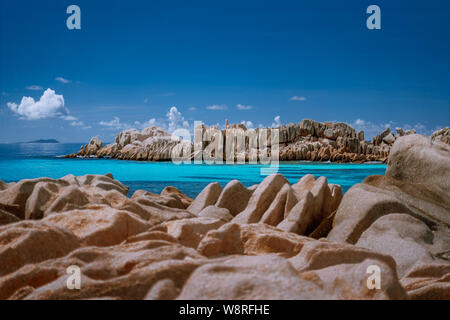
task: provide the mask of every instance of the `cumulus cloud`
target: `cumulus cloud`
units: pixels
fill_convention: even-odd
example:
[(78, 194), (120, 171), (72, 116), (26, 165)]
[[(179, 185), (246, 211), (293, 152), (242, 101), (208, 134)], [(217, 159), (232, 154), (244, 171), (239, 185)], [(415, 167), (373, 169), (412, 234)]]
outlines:
[(69, 110), (65, 106), (63, 95), (59, 95), (55, 93), (55, 91), (49, 88), (50, 89), (45, 90), (43, 94), (37, 102), (31, 97), (23, 97), (20, 104), (12, 102), (7, 103), (8, 108), (13, 112), (21, 116), (21, 119), (30, 120), (34, 120), (58, 117), (62, 118), (65, 120), (75, 120), (76, 118), (69, 115)]
[(84, 126), (84, 122), (80, 121), (74, 121), (69, 124), (72, 126)]
[(250, 121), (246, 121), (244, 120), (240, 123), (242, 124), (248, 129), (252, 129), (254, 128), (254, 124)]
[(172, 132), (177, 129), (182, 128), (188, 129), (189, 128), (189, 124), (175, 106), (172, 106), (166, 116), (169, 122), (168, 127), (169, 132)]
[(133, 123), (126, 122), (122, 122), (120, 118), (116, 116), (114, 116), (112, 120), (108, 121), (100, 121), (98, 124), (102, 126), (110, 128), (116, 130), (140, 129), (158, 125), (156, 119), (152, 118), (147, 121), (144, 122), (136, 121)]
[(305, 101), (307, 100), (306, 97), (302, 96), (294, 96), (292, 97), (288, 100), (295, 101)]
[(64, 120), (69, 121), (74, 121), (78, 120), (78, 118), (70, 115), (68, 115), (60, 117)]
[(29, 85), (31, 86), (27, 86), (26, 89), (29, 90), (34, 90), (38, 91), (43, 89), (43, 87), (38, 85)]
[(242, 110), (249, 110), (253, 108), (254, 107), (250, 105), (246, 105), (238, 104), (236, 105), (237, 109)]
[(280, 116), (279, 115), (274, 118), (274, 123), (273, 121), (272, 126), (273, 128), (277, 127), (280, 127), (282, 125), (281, 122)]
[(85, 125), (83, 121), (73, 121), (69, 124), (72, 126), (77, 127), (82, 127), (80, 128), (84, 130), (92, 128), (92, 126)]
[(392, 128), (395, 124), (395, 123), (391, 121), (386, 123), (376, 123), (358, 118), (351, 124), (353, 128), (357, 131), (364, 131), (365, 133), (366, 138), (370, 138), (376, 135), (377, 135), (383, 131), (387, 128)]
[(119, 117), (116, 116), (112, 119), (114, 120), (106, 121), (101, 121), (100, 120), (99, 125), (103, 126), (108, 127), (119, 130), (124, 130), (129, 129), (133, 126), (131, 124), (123, 123), (121, 121)]
[(66, 84), (72, 82), (71, 80), (61, 77), (56, 77), (55, 80), (62, 83)]
[(177, 129), (183, 128), (186, 129), (190, 129), (189, 123), (185, 119), (175, 106), (172, 106), (166, 114), (166, 118), (157, 120), (156, 118), (152, 118), (144, 122), (136, 121), (132, 123), (130, 122), (122, 122), (120, 118), (116, 116), (110, 121), (100, 121), (98, 124), (105, 127), (116, 130), (121, 130), (136, 129), (140, 130), (148, 127), (157, 126), (167, 131), (172, 132)]
[(157, 126), (158, 124), (156, 119), (154, 118), (149, 119), (149, 120), (142, 123), (138, 121), (135, 121), (135, 126), (142, 129), (143, 128), (151, 127), (153, 126)]
[(207, 106), (206, 109), (209, 110), (226, 110), (228, 109), (227, 105), (223, 104), (219, 105), (218, 104), (214, 104), (214, 105)]

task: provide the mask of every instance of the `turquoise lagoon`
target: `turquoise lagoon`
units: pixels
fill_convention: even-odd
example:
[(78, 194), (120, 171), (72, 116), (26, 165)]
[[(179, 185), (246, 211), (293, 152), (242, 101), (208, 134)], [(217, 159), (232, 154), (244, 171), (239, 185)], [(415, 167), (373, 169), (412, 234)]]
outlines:
[[(26, 179), (41, 177), (59, 178), (68, 174), (79, 175), (112, 173), (115, 179), (119, 180), (130, 188), (129, 196), (136, 190), (142, 189), (158, 193), (168, 184), (176, 187), (189, 196), (194, 197), (209, 183), (216, 181), (225, 186), (230, 180), (237, 179), (247, 186), (259, 183), (266, 177), (261, 174), (262, 165), (230, 165), (184, 164), (176, 165), (170, 162), (156, 162), (124, 161), (109, 159), (64, 159), (57, 156), (75, 152), (79, 149), (81, 144), (0, 144), (0, 180), (11, 182)], [(330, 183), (340, 184), (345, 192), (352, 186), (363, 181), (367, 176), (385, 173), (386, 165), (382, 164), (343, 164), (292, 161), (288, 162), (280, 162), (278, 172), (284, 175), (293, 184), (306, 174), (326, 177)]]

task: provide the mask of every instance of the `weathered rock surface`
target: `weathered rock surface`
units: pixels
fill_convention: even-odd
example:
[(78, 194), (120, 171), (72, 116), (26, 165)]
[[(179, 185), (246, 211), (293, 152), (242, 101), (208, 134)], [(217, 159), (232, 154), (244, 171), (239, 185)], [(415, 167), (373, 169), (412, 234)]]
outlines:
[(189, 279), (177, 299), (208, 299), (227, 300), (234, 299), (245, 300), (276, 299), (311, 299), (330, 298), (317, 285), (307, 280), (302, 279), (288, 261), (280, 257), (267, 255), (257, 256), (244, 256), (232, 258), (222, 263), (211, 263), (201, 267), (196, 270)]
[(270, 253), (276, 253), (285, 257), (289, 257), (298, 253), (301, 249), (304, 243), (312, 239), (283, 231), (265, 224), (243, 224), (229, 223), (224, 225), (217, 230), (213, 230), (207, 233), (196, 249), (205, 256), (211, 257), (235, 254), (241, 254), (254, 255)]
[(221, 193), (217, 201), (216, 205), (219, 207), (228, 209), (231, 215), (234, 216), (241, 212), (245, 209), (252, 194), (254, 190), (250, 190), (246, 188), (237, 180), (231, 180), (225, 187)]
[(434, 141), (438, 141), (448, 144), (446, 145), (450, 145), (450, 131), (449, 127), (444, 127), (446, 128), (443, 128), (434, 132), (431, 136), (431, 140)]
[(231, 215), (229, 210), (225, 208), (219, 208), (221, 207), (211, 205), (202, 210), (198, 215), (200, 217), (205, 217), (209, 218), (220, 219), (226, 222), (232, 221), (233, 217), (232, 215)]
[[(390, 255), (395, 259), (397, 272), (410, 297), (444, 299), (449, 296), (448, 273), (442, 274), (442, 268), (447, 271), (450, 264), (450, 146), (439, 139), (428, 139), (410, 132), (397, 139), (391, 151), (385, 176), (372, 176), (365, 179), (363, 183), (353, 186), (345, 195), (334, 218), (333, 227), (327, 237), (329, 240), (354, 244), (367, 248), (374, 252)], [(422, 269), (427, 270), (422, 277), (418, 275)]]
[(71, 232), (40, 222), (34, 222), (24, 221), (0, 227), (0, 276), (10, 273), (29, 263), (35, 263), (63, 256), (80, 246), (79, 242), (76, 236)]
[[(209, 263), (197, 269), (188, 280), (177, 299), (212, 299), (223, 300), (236, 299), (243, 300), (280, 299), (398, 299), (407, 298), (395, 274), (395, 270), (390, 269), (388, 265), (376, 260), (367, 259), (360, 263), (335, 265), (331, 267), (312, 271), (300, 272), (287, 260), (275, 255), (261, 255), (257, 256), (241, 256), (230, 258), (220, 263)], [(375, 292), (368, 289), (365, 284), (367, 276), (366, 271), (367, 266), (374, 263), (381, 264), (385, 275), (383, 286), (387, 289)]]
[(133, 129), (123, 131), (118, 134), (114, 143), (105, 146), (96, 138), (92, 138), (88, 145), (82, 146), (76, 154), (67, 155), (66, 157), (96, 157), (103, 158), (103, 157), (127, 160), (148, 160), (159, 161), (170, 160), (172, 157), (172, 149), (180, 143), (180, 141), (172, 139), (172, 135), (157, 127), (153, 126), (144, 129), (140, 131)]
[(428, 263), (420, 261), (401, 279), (401, 283), (407, 291), (410, 299), (419, 299), (421, 300), (430, 299), (434, 300), (439, 299), (450, 299), (450, 263)]
[(274, 174), (269, 176), (262, 181), (258, 186), (254, 192), (249, 200), (247, 207), (233, 219), (234, 222), (239, 223), (251, 223), (258, 222), (276, 197), (278, 193), (284, 185), (288, 183), (288, 182), (282, 175), (278, 174)]
[[(405, 131), (400, 128), (396, 128), (397, 135), (388, 128), (373, 138), (371, 142), (365, 140), (363, 131), (358, 132), (346, 123), (317, 122), (307, 118), (296, 124), (292, 123), (278, 127), (279, 133), (279, 152), (280, 160), (296, 160), (319, 161), (348, 162), (386, 161), (388, 155), (392, 146), (398, 137), (414, 134), (414, 130)], [(94, 137), (87, 145), (81, 147), (78, 153), (65, 156), (68, 157), (104, 157), (128, 160), (166, 161), (171, 160), (173, 151), (181, 150), (180, 156), (190, 159), (194, 158), (193, 143), (190, 144), (190, 151), (183, 151), (185, 143), (160, 128), (153, 126), (140, 131), (133, 129), (123, 131), (118, 134), (113, 144), (103, 146), (101, 141)], [(250, 139), (264, 134), (264, 129), (268, 134), (268, 145), (271, 149), (271, 128), (264, 128), (248, 129), (242, 124), (226, 124), (226, 129), (220, 131), (216, 126), (207, 127), (203, 125), (195, 129), (197, 133), (202, 135), (203, 139), (200, 147), (202, 152), (209, 152), (211, 146), (217, 142), (213, 132), (221, 131), (223, 138), (223, 160), (241, 157), (248, 161), (250, 152), (254, 151), (247, 140), (245, 152), (231, 154), (232, 148), (226, 149), (226, 140), (227, 134), (234, 137), (241, 136)], [(450, 135), (448, 127), (435, 132), (433, 137), (446, 143), (450, 144)]]
[(81, 210), (75, 210), (49, 216), (43, 220), (43, 222), (70, 231), (78, 237), (81, 243), (85, 245), (108, 246), (120, 243), (132, 236), (145, 231), (151, 226), (136, 215), (124, 211), (120, 211), (106, 206), (91, 206)]
[[(67, 176), (60, 179), (41, 178), (0, 185), (0, 299), (322, 299), (450, 299), (450, 239), (449, 146), (440, 138), (445, 132), (438, 133), (433, 140), (400, 131), (393, 145), (386, 175), (368, 177), (364, 182), (353, 187), (343, 197), (340, 186), (328, 183), (326, 178), (306, 175), (292, 185), (280, 174), (269, 175), (258, 185), (247, 188), (235, 179), (223, 188), (217, 183), (209, 184), (193, 201), (175, 188), (169, 186), (159, 195), (140, 190), (127, 198), (128, 188), (108, 175)], [(361, 136), (343, 124), (330, 127), (305, 121), (300, 128), (290, 127), (283, 140), (293, 135), (322, 134), (330, 139), (351, 136), (361, 142)], [(81, 290), (68, 290), (68, 266), (79, 266), (81, 273)], [(145, 141), (149, 132), (130, 131), (119, 137), (115, 144), (127, 147), (133, 139)], [(368, 288), (369, 272), (374, 266), (380, 270), (380, 289)], [(390, 134), (387, 130), (379, 143)]]
[(176, 188), (171, 186), (167, 186), (162, 190), (160, 195), (163, 196), (169, 195), (170, 196), (177, 196), (180, 200), (185, 208), (189, 207), (193, 200), (184, 194)]
[[(375, 221), (360, 237), (356, 245), (367, 248), (375, 252), (378, 252), (392, 256), (395, 260), (397, 264), (397, 271), (400, 276), (404, 276), (413, 265), (419, 260), (431, 262), (434, 260), (432, 252), (436, 254), (445, 250), (442, 246), (446, 243), (435, 243), (436, 240), (444, 240), (441, 236), (445, 236), (437, 231), (433, 231), (422, 221), (407, 214), (396, 214), (394, 213), (383, 216)], [(445, 242), (450, 243), (450, 232), (446, 237)]]
[(173, 236), (178, 242), (185, 246), (189, 247), (196, 248), (199, 243), (208, 231), (216, 229), (223, 225), (225, 221), (221, 219), (217, 219), (206, 217), (197, 217), (199, 218), (184, 219), (176, 220), (163, 223), (157, 230), (165, 230), (169, 235)]
[(222, 191), (222, 188), (219, 183), (211, 183), (206, 187), (205, 187), (191, 204), (187, 209), (190, 212), (197, 214), (207, 207), (216, 203)]

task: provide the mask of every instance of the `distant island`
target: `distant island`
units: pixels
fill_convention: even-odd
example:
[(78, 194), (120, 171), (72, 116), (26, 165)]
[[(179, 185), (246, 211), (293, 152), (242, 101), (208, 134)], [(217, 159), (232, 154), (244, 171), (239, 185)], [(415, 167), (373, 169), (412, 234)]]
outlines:
[(60, 142), (55, 139), (41, 139), (32, 141), (24, 142), (18, 142), (21, 143), (58, 143)]

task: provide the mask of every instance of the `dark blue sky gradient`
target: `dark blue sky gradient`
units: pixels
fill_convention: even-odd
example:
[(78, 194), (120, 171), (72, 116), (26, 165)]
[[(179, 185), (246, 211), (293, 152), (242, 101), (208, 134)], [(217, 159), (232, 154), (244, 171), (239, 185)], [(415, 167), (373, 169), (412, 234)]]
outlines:
[[(143, 122), (153, 118), (164, 124), (168, 109), (175, 105), (187, 121), (200, 120), (208, 124), (223, 123), (226, 118), (232, 122), (251, 121), (255, 125), (271, 126), (275, 116), (280, 116), (283, 123), (298, 122), (304, 118), (326, 121), (358, 122), (369, 134), (387, 125), (414, 127), (424, 133), (450, 123), (450, 1), (382, 1), (378, 0), (314, 1), (139, 1), (135, 0), (119, 1), (42, 1), (0, 0), (0, 127), (0, 142), (22, 141), (37, 138), (56, 138), (62, 141), (82, 142), (95, 135), (110, 142), (120, 128), (99, 125), (119, 116), (121, 123)], [(24, 95), (38, 100), (47, 87), (64, 96), (65, 105), (84, 126), (71, 126), (70, 122), (57, 118), (34, 120), (22, 120), (7, 107), (7, 102), (19, 103)], [(79, 4), (82, 14), (82, 30), (71, 31), (66, 28), (66, 7), (71, 4)], [(366, 9), (371, 3), (381, 7), (382, 30), (367, 30), (366, 25)], [(206, 110), (209, 105), (226, 105), (228, 110)], [(249, 110), (237, 110), (237, 104), (254, 106)], [(66, 84), (56, 81), (56, 76), (72, 80)], [(291, 101), (292, 96), (306, 97), (306, 101)], [(43, 90), (27, 90), (30, 85), (42, 86)]]

